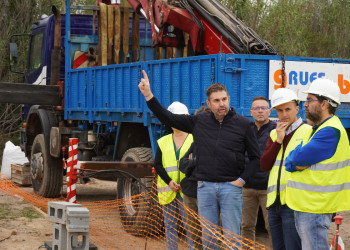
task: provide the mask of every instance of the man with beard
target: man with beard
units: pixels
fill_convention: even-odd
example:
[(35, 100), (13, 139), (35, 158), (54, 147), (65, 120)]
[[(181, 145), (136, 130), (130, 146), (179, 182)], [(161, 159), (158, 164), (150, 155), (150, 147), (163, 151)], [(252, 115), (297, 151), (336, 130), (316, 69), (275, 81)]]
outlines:
[(297, 117), (299, 109), (299, 100), (297, 96), (292, 90), (284, 88), (280, 88), (276, 90), (271, 99), (271, 107), (276, 110), (279, 120), (276, 129), (272, 130), (268, 139), (264, 153), (260, 160), (260, 165), (263, 171), (270, 171), (269, 176), (267, 194), (267, 201), (266, 206), (269, 211), (268, 216), (273, 248), (275, 250), (301, 250), (301, 243), (300, 238), (296, 230), (294, 218), (294, 212), (286, 205), (285, 192), (286, 185), (290, 175), (285, 169), (285, 160), (288, 155), (300, 142), (311, 128), (309, 125), (303, 124), (302, 119)]
[[(250, 125), (251, 120), (236, 113), (234, 109), (229, 107), (230, 99), (228, 92), (225, 86), (219, 83), (215, 83), (209, 86), (206, 93), (207, 97), (206, 103), (212, 112), (202, 112), (197, 115), (179, 115), (173, 114), (163, 107), (153, 95), (150, 88), (150, 83), (147, 74), (143, 71), (144, 78), (142, 78), (139, 84), (139, 88), (146, 100), (148, 106), (161, 122), (169, 126), (191, 134), (192, 133), (196, 147), (196, 177), (198, 181), (197, 197), (199, 214), (212, 224), (202, 221), (202, 225), (203, 237), (202, 241), (205, 249), (219, 249), (218, 237), (221, 233), (219, 228), (211, 225), (219, 225), (221, 215), (224, 239), (239, 247), (237, 240), (240, 230), (242, 218), (242, 188), (245, 183), (256, 171), (257, 166), (259, 166), (259, 158), (260, 154), (256, 136)], [(245, 152), (247, 152), (249, 160), (249, 164), (245, 165)]]
[(336, 83), (327, 79), (316, 79), (311, 85), (308, 91), (304, 92), (308, 94), (304, 105), (306, 113), (306, 118), (310, 120), (314, 124), (311, 131), (306, 134), (301, 144), (294, 149), (289, 155), (286, 160), (286, 170), (292, 172), (287, 184), (286, 195), (286, 201), (288, 206), (294, 211), (296, 227), (301, 239), (303, 249), (318, 250), (328, 250), (328, 231), (333, 213), (350, 209), (350, 168), (349, 164), (350, 154), (349, 142), (347, 134), (339, 119), (335, 114), (336, 109), (340, 103), (340, 89)]

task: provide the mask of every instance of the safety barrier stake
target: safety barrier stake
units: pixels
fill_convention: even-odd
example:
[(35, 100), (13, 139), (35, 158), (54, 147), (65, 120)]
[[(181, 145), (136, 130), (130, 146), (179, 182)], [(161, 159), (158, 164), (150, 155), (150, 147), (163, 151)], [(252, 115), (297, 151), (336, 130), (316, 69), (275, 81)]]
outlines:
[(335, 237), (334, 235), (332, 242), (330, 249), (330, 250), (334, 248), (332, 247), (335, 246), (334, 250), (343, 250), (344, 248), (344, 244), (341, 238), (340, 239), (339, 228), (342, 223), (343, 217), (338, 215), (334, 217), (335, 223), (337, 225)]
[(66, 201), (74, 203), (76, 203), (76, 190), (77, 174), (77, 169), (76, 171), (78, 159), (77, 161), (78, 147), (78, 138), (70, 138), (69, 141), (69, 150), (67, 164), (67, 196)]

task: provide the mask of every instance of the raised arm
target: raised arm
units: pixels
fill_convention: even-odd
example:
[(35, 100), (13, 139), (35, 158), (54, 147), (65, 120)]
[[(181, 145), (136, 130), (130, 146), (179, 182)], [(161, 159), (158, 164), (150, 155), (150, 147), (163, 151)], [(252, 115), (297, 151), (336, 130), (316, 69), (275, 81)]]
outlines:
[(147, 73), (143, 70), (142, 72), (144, 77), (141, 80), (138, 86), (141, 92), (144, 96), (147, 102), (148, 107), (162, 123), (169, 126), (180, 130), (186, 132), (191, 133), (195, 123), (198, 117), (191, 115), (180, 115), (174, 114), (169, 111), (161, 105), (151, 92), (149, 79)]

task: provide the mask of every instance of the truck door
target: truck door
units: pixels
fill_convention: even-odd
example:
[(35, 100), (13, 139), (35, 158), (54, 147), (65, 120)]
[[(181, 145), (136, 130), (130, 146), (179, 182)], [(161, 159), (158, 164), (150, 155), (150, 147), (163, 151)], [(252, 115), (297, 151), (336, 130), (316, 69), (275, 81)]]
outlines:
[(30, 41), (29, 52), (28, 56), (27, 69), (25, 76), (27, 84), (28, 83), (40, 85), (46, 85), (47, 71), (47, 67), (44, 63), (44, 56), (45, 44), (43, 40), (44, 36), (44, 28), (41, 28), (33, 31)]

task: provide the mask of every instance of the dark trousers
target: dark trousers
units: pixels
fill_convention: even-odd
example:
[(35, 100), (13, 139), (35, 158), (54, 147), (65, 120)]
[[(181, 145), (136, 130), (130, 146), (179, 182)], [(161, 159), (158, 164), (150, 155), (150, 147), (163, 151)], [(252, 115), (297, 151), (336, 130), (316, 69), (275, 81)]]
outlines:
[(287, 205), (277, 205), (269, 209), (269, 214), (268, 216), (272, 240), (273, 250), (301, 250), (301, 240), (296, 229), (294, 215), (294, 211), (290, 209)]

